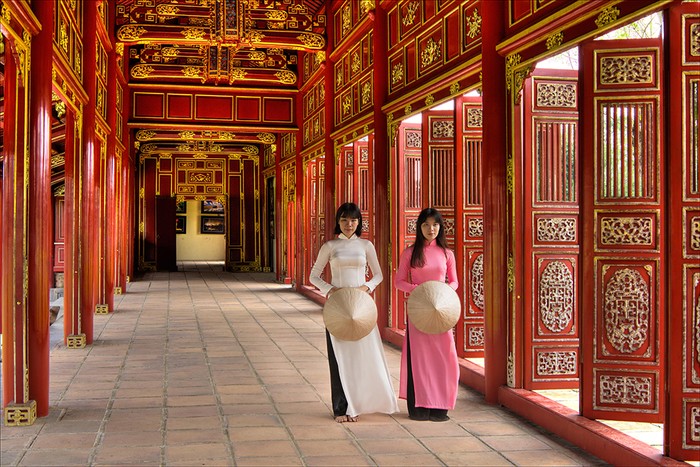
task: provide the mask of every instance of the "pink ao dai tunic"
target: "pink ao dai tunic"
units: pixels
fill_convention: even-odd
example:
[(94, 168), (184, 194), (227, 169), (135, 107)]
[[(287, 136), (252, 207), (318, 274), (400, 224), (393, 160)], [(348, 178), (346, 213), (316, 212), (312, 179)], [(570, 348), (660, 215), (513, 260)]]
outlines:
[[(416, 407), (453, 410), (456, 402), (459, 380), (459, 367), (454, 338), (453, 330), (438, 334), (428, 334), (419, 330), (408, 320), (407, 324), (411, 349), (411, 365), (413, 377)], [(450, 250), (444, 250), (433, 241), (424, 248), (425, 265), (421, 268), (411, 268), (410, 264), (413, 247), (406, 248), (400, 257), (399, 266), (395, 280), (395, 287), (410, 294), (421, 283), (431, 280), (446, 281), (455, 291), (458, 286), (457, 274), (454, 253)], [(399, 398), (407, 399), (407, 340), (404, 339), (402, 351)]]

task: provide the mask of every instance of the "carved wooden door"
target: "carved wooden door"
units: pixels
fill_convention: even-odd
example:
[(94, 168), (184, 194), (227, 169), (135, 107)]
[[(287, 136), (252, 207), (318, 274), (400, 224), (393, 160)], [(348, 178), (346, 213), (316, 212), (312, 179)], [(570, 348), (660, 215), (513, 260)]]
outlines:
[(423, 164), (422, 171), (424, 189), (423, 194), (423, 208), (432, 207), (438, 210), (442, 214), (449, 245), (454, 248), (455, 192), (455, 132), (454, 111), (446, 110), (423, 112)]
[(670, 102), (668, 143), (669, 203), (669, 262), (669, 309), (673, 316), (669, 324), (669, 354), (673, 360), (668, 369), (669, 403), (665, 426), (665, 442), (669, 447), (668, 455), (676, 459), (700, 459), (700, 132), (698, 128), (700, 85), (700, 11), (697, 3), (680, 3), (669, 9), (669, 94)]
[(579, 388), (579, 343), (580, 325), (578, 304), (579, 254), (579, 217), (578, 72), (574, 70), (551, 70), (535, 69), (524, 85), (521, 105), (523, 113), (523, 198), (522, 202), (523, 242), (522, 266), (523, 270), (523, 386), (527, 389), (548, 389)]
[(663, 56), (660, 38), (635, 40), (591, 41), (581, 48), (582, 92), (581, 122), (582, 218), (581, 318), (582, 328), (582, 413), (585, 417), (650, 422), (663, 422), (665, 406), (666, 291), (663, 285), (666, 277), (665, 238), (665, 192), (666, 166), (664, 150)]
[(468, 358), (480, 358), (484, 356), (484, 294), (483, 271), (483, 209), (482, 186), (482, 144), (483, 140), (482, 115), (482, 97), (463, 97), (458, 100), (462, 114), (461, 121), (461, 130), (456, 137), (462, 137), (462, 173), (458, 175), (458, 183), (462, 184), (461, 214), (464, 218), (461, 232), (464, 255), (463, 272), (461, 276), (463, 313), (461, 327), (456, 336), (461, 341), (457, 343), (459, 355)]
[[(325, 201), (327, 195), (325, 187), (325, 157), (318, 157), (309, 161), (305, 165), (305, 185), (304, 189), (305, 197), (305, 222), (309, 222), (304, 230), (309, 233), (305, 240), (305, 248), (304, 283), (310, 285), (308, 278), (321, 246), (325, 241), (326, 224)], [(328, 221), (334, 224), (334, 220), (335, 213), (330, 213)]]
[[(392, 240), (396, 246), (391, 249), (395, 252), (394, 269), (398, 269), (398, 262), (399, 256), (404, 249), (415, 241), (416, 229), (416, 220), (422, 207), (422, 168), (421, 155), (422, 141), (420, 124), (414, 124), (402, 123), (399, 127), (396, 143), (397, 153), (397, 163), (395, 176), (396, 182), (396, 191), (394, 211), (397, 217), (396, 237)], [(393, 287), (394, 301), (396, 309), (394, 327), (398, 329), (406, 329), (406, 306), (407, 294)]]

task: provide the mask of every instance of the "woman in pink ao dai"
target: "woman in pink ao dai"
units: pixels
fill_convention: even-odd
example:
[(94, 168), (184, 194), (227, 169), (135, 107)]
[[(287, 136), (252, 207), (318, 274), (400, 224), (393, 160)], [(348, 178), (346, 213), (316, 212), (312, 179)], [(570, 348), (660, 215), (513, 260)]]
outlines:
[[(408, 319), (406, 333), (402, 348), (399, 397), (406, 400), (410, 419), (416, 420), (449, 421), (448, 411), (455, 407), (459, 381), (459, 367), (454, 338), (453, 330), (438, 334), (427, 334), (417, 329)], [(417, 222), (416, 242), (401, 254), (394, 287), (410, 294), (422, 282), (434, 280), (446, 282), (456, 291), (458, 283), (454, 253), (448, 247), (442, 217), (438, 210), (426, 207), (419, 215)]]

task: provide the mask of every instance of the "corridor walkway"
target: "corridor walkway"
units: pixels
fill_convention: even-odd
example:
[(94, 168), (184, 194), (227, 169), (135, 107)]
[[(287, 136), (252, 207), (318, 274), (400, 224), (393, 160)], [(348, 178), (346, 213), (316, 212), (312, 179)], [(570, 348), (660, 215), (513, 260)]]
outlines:
[[(498, 407), (486, 404), (480, 394), (461, 386), (456, 409), (450, 412), (451, 420), (443, 423), (409, 421), (403, 400), (399, 402), (402, 412), (394, 415), (363, 415), (358, 423), (335, 424), (329, 405), (329, 382), (321, 307), (280, 284), (274, 283), (270, 274), (232, 274), (204, 263), (187, 266), (177, 273), (149, 273), (129, 284), (127, 293), (116, 297), (114, 314), (95, 316), (95, 343), (84, 349), (66, 349), (62, 343), (62, 330), (52, 327), (52, 336), (60, 332), (52, 345), (50, 369), (50, 414), (28, 427), (2, 427), (0, 466), (138, 465), (161, 466), (229, 465), (304, 466), (412, 466), (521, 465), (548, 466), (605, 465), (599, 460)], [(398, 389), (400, 350), (386, 345), (386, 356)]]

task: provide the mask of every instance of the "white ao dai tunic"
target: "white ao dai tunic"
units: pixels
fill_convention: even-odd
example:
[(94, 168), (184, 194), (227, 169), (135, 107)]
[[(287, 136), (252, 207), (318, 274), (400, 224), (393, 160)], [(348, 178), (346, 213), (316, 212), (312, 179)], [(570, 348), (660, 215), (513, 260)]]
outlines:
[[(343, 390), (348, 403), (347, 415), (353, 417), (365, 413), (394, 413), (399, 411), (378, 328), (375, 324), (374, 329), (365, 337), (356, 341), (346, 341), (330, 336), (337, 363)], [(382, 281), (383, 277), (374, 246), (370, 241), (353, 236), (348, 238), (341, 234), (337, 238), (326, 242), (321, 248), (310, 275), (310, 280), (325, 296), (334, 287), (359, 287), (365, 284), (371, 292)], [(331, 279), (330, 284), (320, 276), (329, 262), (331, 270)], [(366, 265), (369, 265), (372, 275), (370, 280), (366, 280)]]

